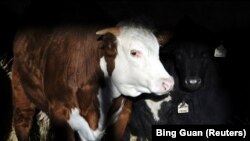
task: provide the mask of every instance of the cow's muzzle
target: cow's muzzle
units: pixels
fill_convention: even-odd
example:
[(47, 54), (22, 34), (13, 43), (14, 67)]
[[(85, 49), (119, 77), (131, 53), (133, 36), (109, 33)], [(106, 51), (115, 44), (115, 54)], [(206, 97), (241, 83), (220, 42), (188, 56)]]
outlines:
[(194, 91), (200, 88), (202, 83), (202, 79), (201, 78), (197, 76), (192, 76), (194, 77), (186, 77), (184, 81), (185, 82), (185, 86), (187, 90)]

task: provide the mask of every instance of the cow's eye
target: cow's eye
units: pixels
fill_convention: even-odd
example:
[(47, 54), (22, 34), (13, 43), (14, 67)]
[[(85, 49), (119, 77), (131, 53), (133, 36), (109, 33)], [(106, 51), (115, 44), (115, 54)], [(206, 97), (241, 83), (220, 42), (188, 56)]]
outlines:
[(140, 57), (141, 56), (141, 52), (138, 50), (134, 50), (134, 49), (130, 51), (131, 56), (136, 57)]

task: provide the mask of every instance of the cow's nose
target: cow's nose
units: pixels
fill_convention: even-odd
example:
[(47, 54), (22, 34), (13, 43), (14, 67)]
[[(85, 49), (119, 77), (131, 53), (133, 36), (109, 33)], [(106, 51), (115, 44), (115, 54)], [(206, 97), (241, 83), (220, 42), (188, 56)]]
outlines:
[(173, 77), (169, 77), (171, 78), (163, 79), (162, 80), (162, 87), (165, 92), (169, 92), (169, 91), (173, 90), (174, 85), (174, 81)]
[(202, 81), (200, 77), (186, 77), (185, 82), (186, 85), (191, 86), (197, 86), (201, 85), (201, 83)]

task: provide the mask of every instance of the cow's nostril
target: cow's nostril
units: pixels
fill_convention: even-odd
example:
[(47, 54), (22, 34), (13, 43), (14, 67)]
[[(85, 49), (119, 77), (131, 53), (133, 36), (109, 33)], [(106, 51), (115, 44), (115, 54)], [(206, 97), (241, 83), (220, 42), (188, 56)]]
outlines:
[(163, 81), (162, 85), (165, 91), (167, 91), (169, 87), (169, 85), (165, 82)]
[(200, 85), (201, 83), (201, 78), (197, 77), (190, 77), (185, 79), (185, 84), (188, 85)]
[(162, 84), (162, 88), (163, 86), (164, 91), (168, 91), (172, 90), (174, 85), (174, 81), (173, 78), (169, 78), (171, 79), (163, 79)]

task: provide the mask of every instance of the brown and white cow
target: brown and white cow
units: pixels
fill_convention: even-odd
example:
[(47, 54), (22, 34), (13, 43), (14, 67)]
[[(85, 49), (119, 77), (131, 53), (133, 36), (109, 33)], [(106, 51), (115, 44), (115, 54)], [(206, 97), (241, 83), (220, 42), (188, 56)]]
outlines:
[(123, 95), (133, 97), (139, 96), (142, 93), (154, 93), (157, 95), (162, 95), (168, 93), (173, 87), (174, 83), (173, 79), (164, 68), (159, 59), (159, 44), (156, 38), (150, 30), (138, 26), (125, 25), (117, 27), (102, 29), (92, 26), (70, 26), (63, 26), (55, 28), (32, 28), (24, 30), (18, 33), (14, 42), (14, 59), (12, 69), (13, 80), (12, 83), (13, 90), (14, 124), (15, 130), (19, 141), (29, 141), (29, 134), (32, 124), (32, 119), (36, 108), (41, 110), (47, 113), (49, 117), (57, 126), (66, 130), (63, 140), (74, 141), (74, 131), (76, 131), (82, 140), (100, 140), (105, 130), (109, 123), (121, 124), (117, 126), (123, 130), (126, 128), (119, 126), (126, 126), (126, 120), (123, 122), (124, 114), (129, 113), (128, 109), (123, 110), (125, 106), (129, 107), (129, 102), (120, 97)]

